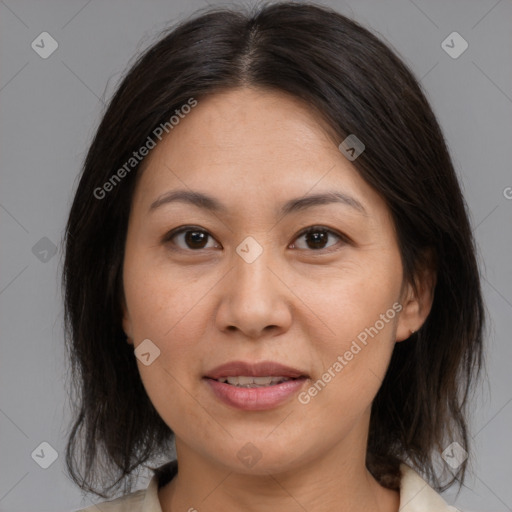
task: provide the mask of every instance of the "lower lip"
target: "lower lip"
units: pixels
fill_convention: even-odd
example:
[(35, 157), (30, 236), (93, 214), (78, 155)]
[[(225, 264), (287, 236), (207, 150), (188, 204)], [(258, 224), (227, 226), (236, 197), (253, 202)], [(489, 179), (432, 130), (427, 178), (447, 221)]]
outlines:
[(288, 398), (297, 393), (304, 384), (307, 378), (300, 378), (287, 381), (275, 385), (255, 388), (250, 388), (238, 387), (212, 379), (206, 378), (214, 393), (222, 402), (239, 409), (251, 411), (257, 411), (275, 408), (285, 402)]

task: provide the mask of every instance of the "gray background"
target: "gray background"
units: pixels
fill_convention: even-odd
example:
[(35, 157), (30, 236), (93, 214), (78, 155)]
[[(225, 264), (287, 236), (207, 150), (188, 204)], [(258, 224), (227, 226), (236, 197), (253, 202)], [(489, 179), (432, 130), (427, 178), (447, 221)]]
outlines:
[[(152, 43), (161, 29), (206, 5), (205, 1), (79, 0), (68, 1), (0, 0), (0, 109), (1, 173), (0, 207), (1, 237), (0, 311), (1, 319), (0, 382), (0, 511), (69, 511), (91, 503), (72, 483), (63, 468), (65, 437), (69, 419), (66, 390), (66, 366), (63, 345), (60, 281), (63, 230), (80, 167), (102, 111), (122, 73), (135, 54)], [(445, 494), (446, 500), (463, 509), (488, 512), (512, 510), (512, 391), (510, 372), (512, 349), (509, 332), (512, 303), (510, 258), (512, 243), (512, 172), (512, 4), (510, 0), (450, 1), (435, 0), (351, 1), (323, 1), (371, 29), (394, 47), (421, 81), (445, 134), (469, 205), (484, 275), (483, 285), (490, 318), (488, 333), (488, 377), (474, 401), (473, 440), (476, 455), (472, 474), (457, 499), (453, 491)], [(457, 60), (450, 57), (440, 44), (452, 31), (458, 31), (470, 46)], [(49, 58), (43, 59), (30, 47), (33, 40), (42, 32), (49, 32), (60, 46)], [(30, 455), (45, 440), (58, 452), (58, 459), (47, 469), (42, 469)], [(138, 488), (146, 487), (148, 475), (142, 474)], [(52, 256), (52, 243), (58, 251)]]

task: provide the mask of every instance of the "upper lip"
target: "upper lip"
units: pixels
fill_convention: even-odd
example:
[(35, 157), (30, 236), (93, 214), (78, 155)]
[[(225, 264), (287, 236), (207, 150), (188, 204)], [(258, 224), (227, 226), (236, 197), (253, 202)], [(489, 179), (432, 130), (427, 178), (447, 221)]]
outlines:
[(298, 369), (283, 365), (279, 363), (270, 361), (265, 361), (256, 363), (252, 363), (241, 361), (232, 361), (216, 367), (208, 372), (205, 377), (213, 379), (218, 379), (222, 377), (239, 376), (250, 376), (254, 377), (271, 376), (281, 376), (289, 378), (307, 377), (306, 373)]

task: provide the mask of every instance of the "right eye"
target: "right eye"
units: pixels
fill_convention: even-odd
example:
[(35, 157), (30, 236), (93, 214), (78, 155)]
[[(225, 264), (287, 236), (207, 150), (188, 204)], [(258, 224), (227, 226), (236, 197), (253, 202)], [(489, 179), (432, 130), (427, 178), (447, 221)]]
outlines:
[(177, 246), (179, 249), (188, 250), (193, 250), (195, 251), (212, 247), (213, 246), (208, 247), (207, 243), (209, 238), (214, 239), (208, 232), (202, 229), (191, 226), (175, 229), (163, 237), (165, 243), (170, 243)]

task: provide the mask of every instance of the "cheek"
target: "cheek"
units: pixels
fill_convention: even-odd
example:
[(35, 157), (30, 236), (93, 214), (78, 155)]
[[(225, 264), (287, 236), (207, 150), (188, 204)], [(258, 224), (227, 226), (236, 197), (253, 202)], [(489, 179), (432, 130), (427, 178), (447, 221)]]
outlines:
[[(196, 327), (197, 309), (201, 307), (201, 300), (207, 291), (214, 283), (213, 278), (210, 285), (207, 272), (203, 277), (193, 277), (186, 271), (173, 268), (159, 257), (148, 255), (142, 251), (138, 252), (127, 252), (124, 269), (124, 279), (125, 295), (136, 340), (147, 338), (158, 340), (163, 346), (171, 342), (179, 344), (183, 337), (193, 339)], [(151, 248), (146, 252), (151, 253)]]
[[(165, 404), (166, 411), (195, 409), (186, 391), (196, 392), (190, 387), (200, 378), (201, 360), (209, 349), (208, 342), (211, 338), (206, 331), (211, 324), (212, 314), (211, 300), (209, 298), (219, 280), (218, 274), (211, 272), (194, 273), (170, 268), (168, 263), (145, 259), (142, 252), (125, 261), (125, 292), (136, 347), (142, 340), (149, 339), (158, 347), (160, 354), (152, 365), (146, 366), (137, 361), (142, 380), (155, 407), (159, 409), (159, 404)], [(165, 415), (164, 410), (159, 410), (160, 414)]]
[(310, 287), (308, 294), (308, 305), (316, 314), (321, 321), (317, 321), (317, 330), (310, 333), (310, 341), (314, 346), (313, 357), (317, 359), (315, 379), (303, 400), (311, 398), (312, 406), (320, 410), (336, 402), (340, 416), (358, 415), (370, 405), (382, 382), (395, 344), (396, 324), (401, 306), (398, 301), (401, 283), (400, 267), (395, 259), (381, 260), (380, 264), (367, 262), (346, 267), (335, 276), (322, 280), (322, 287)]
[(400, 297), (401, 277), (399, 258), (372, 258), (368, 257), (353, 262), (322, 276), (316, 282), (312, 279), (305, 282), (298, 295), (307, 297), (307, 304), (321, 322), (317, 322), (323, 335), (319, 337), (318, 332), (311, 336), (311, 340), (317, 340), (318, 347), (331, 352), (348, 349), (352, 340), (356, 339), (360, 332), (364, 342), (364, 333), (376, 324), (380, 340), (392, 338), (397, 312), (392, 306)]
[(149, 338), (158, 348), (159, 356), (148, 366), (137, 360), (140, 376), (149, 398), (165, 423), (177, 433), (186, 432), (188, 426), (191, 422), (200, 429), (208, 430), (207, 418), (197, 404), (193, 397), (196, 391), (191, 384), (198, 371), (198, 341), (204, 338), (202, 332), (203, 326), (198, 322), (207, 315), (201, 297), (207, 288), (197, 286), (197, 294), (174, 276), (171, 280), (166, 274), (145, 268), (145, 272), (134, 272), (132, 276), (145, 277), (132, 286), (132, 295), (127, 298), (136, 346), (144, 340)]

